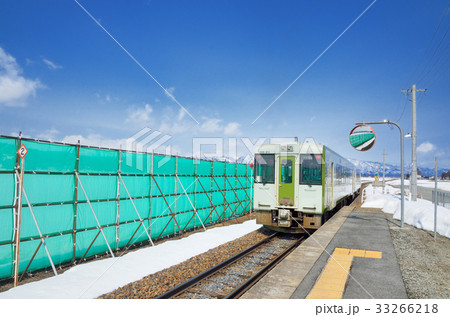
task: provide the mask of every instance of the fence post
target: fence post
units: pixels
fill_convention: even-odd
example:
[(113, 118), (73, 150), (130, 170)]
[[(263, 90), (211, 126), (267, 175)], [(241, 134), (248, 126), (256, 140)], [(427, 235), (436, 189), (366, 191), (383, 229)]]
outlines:
[[(174, 200), (175, 198), (174, 205), (174, 212), (175, 218), (177, 215), (177, 203), (178, 197), (177, 186), (178, 168), (178, 158), (179, 157), (175, 156), (175, 174), (173, 178), (174, 180), (174, 194), (175, 192)], [(176, 231), (177, 229), (174, 221), (174, 235), (176, 235)], [(180, 232), (180, 234), (182, 234), (181, 230)], [(181, 227), (179, 228), (181, 229)]]
[(150, 188), (149, 209), (150, 207), (149, 214), (149, 232), (151, 237), (152, 231), (152, 225), (153, 223), (152, 218), (152, 214), (153, 206), (152, 208), (153, 196), (153, 180), (154, 162), (154, 153), (152, 150), (151, 157), (151, 162), (150, 181)]
[[(213, 221), (212, 214), (212, 209), (215, 204), (214, 205), (213, 188), (213, 161), (211, 161), (211, 175), (210, 182), (211, 188), (210, 186), (211, 200), (211, 205), (210, 222), (212, 225)], [(218, 220), (220, 220), (219, 218)]]
[(120, 189), (121, 185), (120, 184), (121, 172), (122, 152), (120, 147), (119, 154), (118, 168), (117, 175), (117, 181), (116, 202), (116, 250), (120, 249), (119, 248), (119, 243), (120, 239), (119, 239), (120, 209)]
[[(234, 180), (235, 186), (234, 184), (235, 191), (237, 187), (237, 160), (234, 164), (235, 175), (234, 176)], [(235, 202), (236, 206), (237, 206), (237, 201), (239, 201), (239, 196), (237, 194), (236, 200), (236, 204)], [(236, 208), (236, 215), (237, 213), (237, 207)], [(241, 206), (243, 207), (242, 204)]]
[[(20, 190), (20, 178), (15, 172), (19, 169), (20, 165), (20, 157), (18, 153), (19, 148), (20, 150), (22, 140), (21, 139), (22, 132), (19, 132), (18, 141), (16, 151), (16, 163), (14, 169), (15, 185), (14, 209), (14, 232), (12, 240), (12, 242), (14, 250), (15, 250), (16, 246), (15, 242), (18, 228), (17, 224), (18, 222), (17, 215), (18, 217), (19, 200)], [(14, 263), (15, 258), (13, 254), (12, 259), (12, 264), (13, 268), (15, 265), (15, 261)]]
[[(198, 215), (197, 202), (196, 196), (197, 190), (197, 162), (193, 157), (194, 169), (194, 205), (195, 210), (197, 210), (197, 214), (201, 220), (201, 218), (199, 214)], [(197, 226), (196, 222), (196, 218), (194, 218), (194, 228), (198, 227)]]
[(23, 188), (24, 168), (24, 158), (21, 159), (20, 172), (19, 194), (18, 201), (18, 206), (17, 219), (15, 237), (15, 245), (14, 264), (15, 262), (14, 271), (14, 287), (18, 286), (19, 259), (20, 238), (21, 224), (22, 199)]
[(253, 204), (253, 198), (254, 200), (253, 193), (253, 183), (254, 179), (253, 174), (253, 169), (250, 170), (250, 181), (248, 178), (248, 166), (246, 166), (246, 184), (248, 183), (248, 188), (247, 185), (246, 185), (246, 189), (247, 191), (247, 187), (250, 191), (250, 216), (254, 207)]
[(74, 181), (75, 179), (74, 198), (74, 212), (73, 233), (73, 257), (72, 262), (75, 263), (76, 255), (76, 244), (77, 224), (77, 215), (78, 197), (77, 199), (78, 193), (78, 183), (76, 173), (80, 172), (79, 171), (79, 164), (80, 144), (80, 140), (78, 140), (77, 145), (76, 163), (75, 170)]
[[(228, 192), (227, 187), (227, 178), (228, 180), (227, 171), (227, 161), (225, 161), (224, 168), (223, 168), (225, 172), (224, 172), (223, 185), (223, 192), (225, 193), (225, 197), (223, 198), (224, 200), (224, 204), (226, 201), (231, 211), (231, 207), (229, 203), (228, 202), (227, 196)], [(225, 212), (224, 213), (224, 218), (227, 219), (227, 214), (225, 210), (225, 204), (223, 207)]]
[(437, 210), (438, 200), (437, 181), (437, 157), (435, 157), (435, 187), (434, 196), (435, 200), (434, 213), (434, 239), (436, 239), (437, 221)]

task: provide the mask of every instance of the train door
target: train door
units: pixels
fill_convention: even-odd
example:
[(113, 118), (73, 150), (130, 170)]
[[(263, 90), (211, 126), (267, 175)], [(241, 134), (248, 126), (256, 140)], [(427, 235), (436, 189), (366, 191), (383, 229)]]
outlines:
[(280, 156), (279, 165), (279, 182), (278, 193), (279, 205), (283, 205), (294, 206), (295, 188), (295, 156), (290, 156), (286, 157)]

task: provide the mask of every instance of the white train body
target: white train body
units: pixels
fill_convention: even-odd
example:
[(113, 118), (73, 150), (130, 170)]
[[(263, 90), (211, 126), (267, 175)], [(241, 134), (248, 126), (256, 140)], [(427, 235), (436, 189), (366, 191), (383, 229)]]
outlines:
[(360, 171), (350, 162), (325, 146), (313, 143), (300, 143), (269, 144), (262, 145), (255, 150), (254, 178), (254, 207), (257, 217), (257, 222), (275, 230), (293, 232), (302, 232), (306, 229), (318, 229), (337, 207), (342, 206), (348, 201), (355, 196), (361, 185), (360, 176)]

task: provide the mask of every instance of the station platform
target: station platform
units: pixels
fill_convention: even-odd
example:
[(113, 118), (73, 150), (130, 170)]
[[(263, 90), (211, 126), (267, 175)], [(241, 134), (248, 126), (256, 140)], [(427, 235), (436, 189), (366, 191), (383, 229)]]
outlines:
[(352, 205), (344, 207), (257, 283), (243, 295), (240, 299), (340, 299), (389, 299), (406, 299), (407, 295), (393, 245), (386, 218), (379, 208), (360, 208), (355, 201)]

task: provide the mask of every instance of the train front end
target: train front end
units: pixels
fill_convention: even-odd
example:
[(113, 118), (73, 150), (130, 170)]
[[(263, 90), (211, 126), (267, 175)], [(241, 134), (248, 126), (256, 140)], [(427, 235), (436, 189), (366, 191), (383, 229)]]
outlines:
[(256, 213), (257, 223), (276, 231), (300, 233), (321, 227), (322, 221), (324, 190), (323, 185), (324, 181), (323, 149), (322, 145), (303, 143), (290, 143), (288, 144), (264, 144), (255, 151), (254, 194), (254, 209)]

